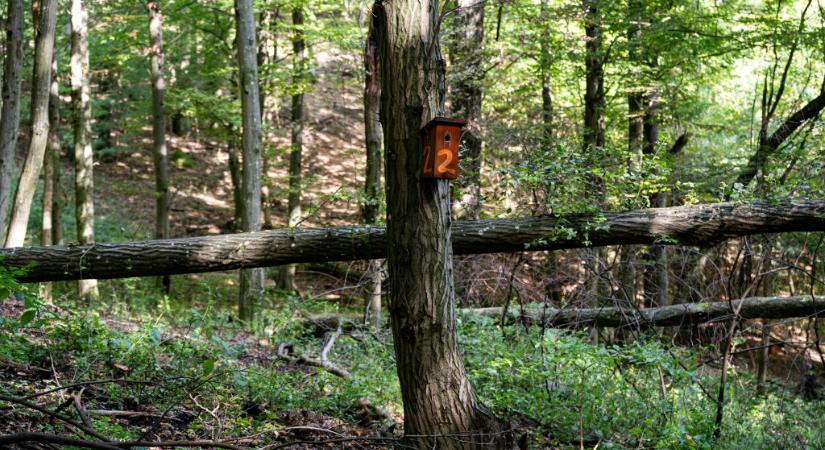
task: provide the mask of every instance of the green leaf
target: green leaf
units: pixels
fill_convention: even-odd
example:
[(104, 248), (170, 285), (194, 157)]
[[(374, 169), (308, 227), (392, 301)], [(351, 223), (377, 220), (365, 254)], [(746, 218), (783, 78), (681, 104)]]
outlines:
[(202, 376), (206, 377), (210, 375), (214, 370), (215, 366), (215, 360), (213, 359), (208, 359), (203, 362), (202, 367), (202, 372), (203, 370)]
[(20, 322), (21, 325), (24, 326), (28, 324), (34, 319), (36, 314), (36, 310), (30, 309), (28, 310), (27, 310), (21, 315)]

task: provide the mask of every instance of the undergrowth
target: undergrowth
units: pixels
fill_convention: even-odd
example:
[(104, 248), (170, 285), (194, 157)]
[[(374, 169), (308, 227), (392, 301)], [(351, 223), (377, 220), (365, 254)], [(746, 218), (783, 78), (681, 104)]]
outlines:
[[(395, 371), (389, 331), (340, 337), (329, 358), (352, 372), (349, 381), (317, 368), (290, 364), (276, 357), (278, 345), (290, 342), (299, 352), (317, 356), (324, 342), (300, 321), (314, 313), (349, 312), (327, 301), (306, 301), (272, 290), (251, 331), (241, 326), (233, 316), (234, 285), (227, 275), (175, 277), (172, 295), (161, 295), (154, 280), (126, 280), (102, 283), (102, 300), (93, 305), (73, 303), (71, 283), (57, 287), (55, 301), (45, 302), (3, 272), (0, 287), (15, 300), (7, 300), (0, 330), (0, 354), (7, 363), (48, 369), (50, 376), (3, 376), (2, 394), (22, 396), (77, 382), (93, 380), (125, 380), (86, 387), (87, 409), (152, 411), (178, 418), (172, 429), (154, 429), (157, 437), (226, 438), (255, 435), (264, 443), (276, 437), (290, 411), (310, 411), (354, 424), (363, 419), (358, 406), (365, 399), (399, 420), (403, 411)], [(776, 387), (765, 396), (755, 396), (755, 381), (749, 372), (732, 369), (720, 441), (712, 440), (719, 374), (699, 364), (699, 352), (662, 343), (656, 336), (640, 337), (622, 345), (592, 345), (585, 333), (515, 325), (500, 327), (494, 319), (463, 315), (459, 317), (459, 336), (470, 376), (482, 402), (522, 430), (529, 430), (534, 442), (547, 447), (700, 449), (825, 448), (824, 401), (803, 401), (790, 389)], [(135, 439), (152, 426), (106, 417), (94, 417), (95, 429), (113, 438)], [(27, 422), (34, 428), (67, 431), (30, 411), (15, 408), (3, 410), (8, 423)], [(56, 400), (66, 392), (58, 391), (42, 398)]]

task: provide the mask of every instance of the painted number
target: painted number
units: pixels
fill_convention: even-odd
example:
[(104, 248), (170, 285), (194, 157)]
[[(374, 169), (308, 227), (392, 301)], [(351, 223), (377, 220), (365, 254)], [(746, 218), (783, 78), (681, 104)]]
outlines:
[(456, 170), (449, 167), (450, 163), (452, 162), (453, 156), (453, 152), (449, 149), (441, 149), (438, 153), (439, 159), (443, 158), (443, 160), (439, 163), (437, 171), (440, 174), (447, 173), (452, 176), (456, 176)]

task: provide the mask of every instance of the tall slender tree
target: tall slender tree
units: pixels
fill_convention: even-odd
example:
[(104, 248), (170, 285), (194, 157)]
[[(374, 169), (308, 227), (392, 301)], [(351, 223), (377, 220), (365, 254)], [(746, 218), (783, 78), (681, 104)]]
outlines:
[[(291, 121), (291, 144), (288, 174), (289, 181), (288, 202), (288, 226), (293, 227), (298, 225), (301, 220), (302, 168), (303, 140), (305, 115), (303, 86), (306, 74), (305, 40), (303, 31), (304, 19), (303, 9), (299, 6), (292, 11), (293, 35), (293, 81), (295, 92), (292, 96)], [(292, 264), (283, 267), (281, 287), (290, 291), (296, 291), (295, 279), (296, 265)]]
[(444, 69), (436, 31), (439, 13), (435, 1), (398, 0), (390, 2), (381, 2), (375, 12), (380, 64), (381, 90), (381, 117), (385, 143), (388, 261), (390, 284), (389, 303), (397, 367), (404, 407), (404, 428), (417, 448), (465, 449), (506, 447), (496, 440), (502, 438), (496, 421), (480, 405), (469, 382), (457, 344), (452, 254), (449, 180), (420, 179), (422, 152), (421, 127), (434, 117), (443, 113)]
[[(640, 86), (632, 86), (627, 94), (628, 120), (628, 151), (629, 155), (628, 170), (633, 176), (641, 176), (643, 155), (644, 115), (644, 88)], [(620, 284), (621, 300), (634, 305), (637, 297), (636, 281), (637, 273), (636, 269), (638, 246), (622, 246), (620, 252), (619, 282)], [(641, 13), (642, 5), (639, 0), (630, 0), (628, 4), (627, 20), (628, 24), (627, 36), (631, 68), (635, 74), (639, 72), (642, 65), (641, 56)], [(632, 79), (639, 80), (638, 75)]]
[(455, 22), (456, 32), (450, 41), (451, 67), (455, 72), (455, 81), (450, 90), (451, 96), (452, 114), (467, 119), (467, 124), (461, 135), (462, 156), (461, 160), (463, 173), (458, 182), (462, 192), (461, 197), (455, 204), (454, 210), (459, 217), (477, 218), (480, 200), (482, 149), (483, 144), (480, 133), (480, 123), (482, 108), (482, 87), (485, 71), (483, 55), (485, 1), (473, 0), (457, 0), (457, 13)]
[[(243, 231), (259, 231), (261, 227), (261, 162), (262, 154), (260, 100), (258, 78), (256, 31), (252, 0), (235, 0), (236, 13), (237, 53), (240, 75), (242, 114), (242, 147), (243, 161), (242, 182), (244, 199), (243, 218)], [(254, 310), (263, 295), (263, 269), (244, 269), (240, 270), (239, 317), (248, 322), (254, 318)]]
[[(83, 0), (72, 0), (71, 9), (72, 45), (71, 70), (72, 103), (74, 114), (74, 124), (75, 200), (75, 215), (78, 241), (82, 244), (89, 244), (95, 242), (94, 223), (94, 186), (93, 169), (94, 163), (91, 139), (91, 127), (92, 113), (89, 65), (88, 12)], [(93, 299), (98, 296), (97, 280), (79, 280), (78, 291), (81, 298)]]
[[(365, 83), (364, 92), (364, 112), (366, 155), (366, 168), (362, 214), (363, 221), (367, 224), (374, 224), (378, 221), (383, 199), (381, 184), (383, 133), (380, 120), (380, 97), (381, 93), (380, 78), (380, 64), (378, 56), (378, 44), (376, 35), (375, 14), (376, 5), (372, 7), (370, 14), (369, 27), (364, 50)], [(374, 328), (379, 328), (381, 324), (382, 295), (382, 270), (384, 263), (379, 260), (372, 260), (369, 265), (368, 314)]]
[(8, 0), (7, 5), (5, 53), (2, 94), (2, 111), (0, 115), (0, 242), (5, 242), (8, 225), (7, 221), (11, 204), (14, 183), (15, 167), (15, 152), (17, 144), (20, 116), (20, 98), (23, 56), (23, 0)]
[(32, 81), (31, 126), (31, 138), (29, 148), (14, 200), (11, 219), (5, 243), (5, 247), (18, 247), (24, 244), (29, 217), (38, 179), (39, 179), (49, 135), (49, 120), (48, 116), (52, 67), (56, 21), (56, 0), (41, 0), (40, 9), (36, 22), (35, 52)]
[[(540, 11), (540, 22), (542, 29), (540, 47), (540, 57), (539, 62), (540, 66), (542, 107), (541, 111), (542, 125), (541, 143), (543, 152), (548, 155), (552, 150), (554, 143), (554, 124), (553, 120), (554, 112), (550, 69), (552, 62), (550, 52), (551, 29), (549, 0), (541, 0)], [(549, 300), (555, 302), (561, 301), (561, 286), (558, 281), (559, 261), (559, 255), (552, 251), (547, 254), (547, 263), (546, 267), (549, 278), (545, 288)]]
[[(49, 113), (48, 113), (50, 125), (48, 143), (48, 150), (44, 158), (41, 233), (41, 245), (45, 246), (62, 244), (60, 188), (60, 154), (61, 150), (59, 132), (59, 85), (57, 69), (57, 54), (53, 56), (52, 71), (52, 77), (50, 88)], [(44, 298), (50, 298), (52, 290), (51, 283), (43, 283), (41, 293)]]
[[(165, 93), (166, 85), (164, 74), (164, 55), (162, 29), (162, 17), (159, 0), (148, 0), (146, 5), (149, 13), (149, 25), (152, 91), (153, 133), (153, 153), (155, 176), (156, 213), (155, 226), (155, 238), (160, 239), (170, 238), (170, 228), (169, 213), (170, 209), (169, 186), (169, 169), (166, 133)], [(171, 286), (169, 276), (165, 276), (161, 278), (162, 287), (168, 292)]]
[[(584, 12), (585, 44), (585, 84), (583, 132), (583, 150), (590, 164), (590, 172), (588, 180), (592, 194), (591, 200), (597, 204), (602, 204), (604, 187), (602, 178), (596, 173), (604, 155), (605, 135), (604, 112), (605, 102), (604, 79), (604, 58), (602, 44), (602, 31), (601, 0), (583, 0)], [(588, 252), (590, 260), (587, 293), (591, 305), (596, 306), (601, 293), (599, 288), (604, 284), (599, 281), (604, 264), (605, 255), (603, 249), (596, 249)], [(593, 339), (597, 336), (594, 332)]]

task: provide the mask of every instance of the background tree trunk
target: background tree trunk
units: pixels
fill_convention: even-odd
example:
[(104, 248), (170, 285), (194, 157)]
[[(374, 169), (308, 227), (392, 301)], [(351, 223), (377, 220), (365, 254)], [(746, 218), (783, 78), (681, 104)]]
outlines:
[[(95, 242), (94, 225), (94, 212), (93, 151), (91, 143), (91, 127), (92, 111), (89, 66), (88, 39), (88, 12), (82, 0), (72, 0), (72, 46), (71, 69), (72, 100), (74, 112), (74, 126), (75, 186), (77, 237), (80, 244), (90, 244)], [(78, 284), (80, 298), (92, 299), (98, 297), (97, 280), (81, 280)]]
[[(543, 28), (541, 39), (540, 54), (541, 91), (542, 103), (542, 151), (549, 155), (552, 151), (555, 139), (553, 118), (554, 112), (550, 68), (552, 62), (550, 54), (550, 21), (549, 0), (541, 0), (540, 18)], [(559, 281), (559, 252), (547, 252), (547, 262), (546, 266), (548, 278), (545, 288), (547, 298), (554, 303), (562, 301), (562, 287)]]
[[(496, 422), (482, 410), (470, 385), (457, 344), (453, 277), (449, 180), (419, 179), (422, 157), (420, 128), (442, 111), (444, 88), (444, 62), (440, 55), (436, 31), (437, 10), (433, 1), (398, 0), (384, 3), (376, 10), (381, 74), (381, 116), (385, 142), (388, 261), (390, 284), (390, 310), (397, 367), (404, 407), (404, 430), (407, 435), (428, 436), (411, 439), (417, 448), (466, 449), (489, 447), (478, 443), (500, 438)], [(430, 437), (457, 434), (462, 437)]]
[(23, 54), (23, 0), (8, 0), (7, 6), (5, 54), (2, 96), (2, 113), (0, 113), (0, 242), (5, 243), (8, 226), (8, 217), (14, 190), (15, 160), (20, 118), (20, 101)]
[(244, 212), (243, 180), (241, 156), (234, 137), (230, 131), (230, 136), (227, 141), (228, 161), (232, 185), (234, 210), (233, 221), (233, 231), (242, 231)]
[[(236, 0), (237, 50), (240, 70), (242, 114), (243, 188), (244, 202), (243, 231), (257, 231), (261, 229), (261, 123), (257, 60), (256, 55), (257, 50), (252, 0)], [(241, 320), (248, 321), (254, 319), (254, 309), (263, 296), (263, 271), (259, 269), (243, 269), (240, 274), (239, 316)]]
[(450, 48), (451, 68), (455, 73), (455, 82), (450, 90), (451, 96), (452, 114), (468, 120), (461, 136), (461, 157), (460, 161), (462, 174), (458, 181), (461, 197), (453, 206), (457, 218), (478, 218), (481, 182), (482, 140), (480, 134), (480, 124), (482, 105), (482, 87), (485, 71), (483, 56), (484, 26), (484, 10), (485, 2), (477, 0), (457, 0), (458, 9), (455, 21), (456, 33), (452, 36)]
[[(302, 179), (301, 174), (302, 164), (304, 116), (304, 86), (306, 74), (305, 47), (303, 28), (303, 11), (300, 7), (294, 9), (292, 13), (292, 21), (294, 29), (293, 43), (294, 63), (293, 84), (297, 91), (292, 97), (291, 120), (291, 147), (288, 174), (289, 181), (288, 202), (288, 227), (296, 227), (301, 220), (302, 213), (301, 208)], [(284, 267), (282, 271), (281, 287), (286, 290), (296, 292), (295, 276), (296, 266), (292, 264)]]
[[(164, 56), (162, 32), (162, 16), (158, 0), (149, 0), (146, 5), (149, 12), (149, 26), (151, 65), (153, 125), (153, 154), (155, 175), (156, 221), (155, 238), (160, 239), (170, 238), (170, 230), (169, 213), (170, 209), (169, 188), (169, 175), (168, 156), (166, 140), (166, 125), (165, 102)], [(171, 279), (166, 276), (161, 278), (161, 285), (168, 294), (171, 287)]]
[[(60, 131), (60, 110), (61, 100), (59, 94), (59, 79), (57, 60), (55, 56), (52, 70), (53, 74), (50, 89), (49, 118), (50, 123), (49, 142), (49, 153), (46, 159), (51, 159), (52, 173), (52, 180), (51, 184), (52, 198), (50, 210), (51, 234), (51, 244), (56, 245), (63, 245), (62, 213), (63, 203), (63, 187), (61, 177), (61, 165), (62, 145)], [(46, 204), (44, 199), (44, 224), (46, 221), (45, 216)]]
[[(369, 30), (365, 44), (364, 54), (365, 76), (364, 101), (364, 110), (366, 153), (366, 168), (364, 194), (364, 201), (362, 207), (362, 217), (365, 224), (373, 224), (377, 223), (383, 202), (381, 183), (383, 132), (380, 121), (380, 70), (375, 19), (377, 6), (373, 6), (370, 12)], [(383, 260), (372, 260), (369, 266), (368, 307), (369, 317), (374, 328), (378, 329), (381, 325)]]
[(29, 217), (37, 183), (42, 167), (49, 134), (49, 121), (48, 117), (53, 53), (56, 22), (56, 0), (41, 0), (41, 10), (36, 25), (35, 55), (33, 69), (31, 114), (32, 120), (31, 141), (14, 199), (13, 209), (5, 244), (6, 247), (18, 247), (24, 244)]
[[(628, 149), (630, 157), (628, 170), (634, 177), (642, 177), (644, 118), (643, 106), (644, 96), (642, 87), (633, 87), (628, 94)], [(621, 299), (629, 305), (635, 305), (637, 296), (636, 282), (637, 272), (636, 268), (638, 247), (634, 246), (622, 246), (620, 252), (619, 282), (621, 295)], [(629, 58), (632, 64), (638, 69), (641, 65), (641, 30), (640, 25), (642, 4), (637, 0), (631, 0), (628, 4), (628, 26)]]
[[(59, 90), (57, 70), (57, 57), (55, 53), (52, 64), (52, 78), (50, 86), (49, 112), (48, 113), (50, 125), (48, 143), (48, 153), (44, 156), (43, 179), (42, 212), (41, 229), (41, 245), (46, 246), (58, 244), (62, 234), (59, 230), (61, 228), (59, 191), (60, 177), (60, 152), (61, 148), (59, 134)], [(41, 295), (47, 299), (51, 298), (52, 288), (51, 283), (44, 283), (41, 287)]]

